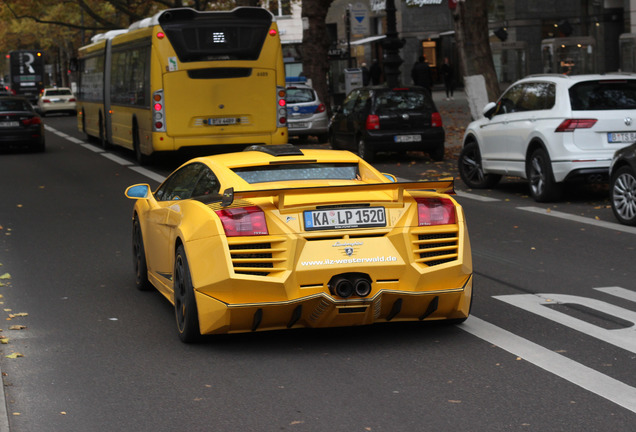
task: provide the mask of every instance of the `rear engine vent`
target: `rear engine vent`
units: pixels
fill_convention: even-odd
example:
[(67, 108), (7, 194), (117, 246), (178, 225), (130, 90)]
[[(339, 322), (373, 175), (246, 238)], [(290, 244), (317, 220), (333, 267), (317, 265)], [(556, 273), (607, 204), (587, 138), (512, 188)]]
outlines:
[(417, 240), (413, 241), (414, 251), (416, 258), (416, 262), (429, 266), (433, 266), (457, 260), (458, 258), (458, 231), (449, 232), (423, 233), (417, 235)]

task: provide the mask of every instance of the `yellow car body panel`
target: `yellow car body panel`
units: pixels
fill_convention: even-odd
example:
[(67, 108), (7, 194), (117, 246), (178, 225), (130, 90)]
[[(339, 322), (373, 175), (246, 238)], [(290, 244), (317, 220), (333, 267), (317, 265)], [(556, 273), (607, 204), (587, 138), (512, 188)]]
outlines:
[[(211, 156), (192, 160), (208, 166), (218, 177), (221, 192), (234, 187), (233, 201), (227, 206), (220, 199), (209, 201), (193, 199), (158, 201), (151, 194), (135, 202), (134, 217), (141, 225), (149, 281), (174, 304), (173, 272), (177, 245), (183, 245), (189, 266), (201, 334), (215, 334), (303, 327), (326, 327), (364, 325), (387, 321), (462, 320), (469, 316), (472, 296), (472, 258), (467, 226), (462, 207), (451, 197), (452, 181), (408, 183), (395, 183), (350, 152), (303, 149), (304, 156), (274, 156), (256, 151)], [(250, 184), (238, 177), (232, 169), (283, 163), (312, 163), (358, 163), (359, 178), (351, 180), (288, 181)], [(386, 226), (308, 230), (303, 212), (325, 207), (357, 209), (361, 205), (372, 208), (385, 208)], [(227, 236), (217, 212), (227, 208), (243, 208), (253, 206), (264, 212), (268, 235)], [(455, 219), (453, 223), (418, 226), (418, 205), (416, 199), (444, 199), (454, 207)], [(342, 298), (333, 286), (344, 278), (353, 282), (362, 278), (370, 282), (369, 293)]]

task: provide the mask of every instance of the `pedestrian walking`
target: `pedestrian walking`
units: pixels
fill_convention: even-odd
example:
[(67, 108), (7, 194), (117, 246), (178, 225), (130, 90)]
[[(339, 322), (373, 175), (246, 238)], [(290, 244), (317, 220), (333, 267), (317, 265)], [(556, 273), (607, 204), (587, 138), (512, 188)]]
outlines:
[(432, 89), (432, 74), (429, 66), (426, 60), (426, 56), (420, 56), (418, 60), (413, 67), (411, 72), (411, 76), (414, 84), (426, 88), (430, 92)]
[(453, 68), (450, 62), (448, 57), (445, 57), (443, 65), (441, 67), (441, 71), (445, 87), (446, 96), (446, 100), (453, 99), (454, 87), (454, 73)]

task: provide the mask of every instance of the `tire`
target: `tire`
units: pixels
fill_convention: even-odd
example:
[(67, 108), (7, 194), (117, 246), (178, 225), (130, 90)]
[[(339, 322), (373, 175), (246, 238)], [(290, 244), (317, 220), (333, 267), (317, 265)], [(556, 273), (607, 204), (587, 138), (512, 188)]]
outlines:
[(106, 138), (105, 133), (105, 129), (102, 115), (100, 113), (99, 122), (99, 138), (98, 136), (100, 146), (105, 150), (107, 150), (111, 148), (111, 147)]
[(617, 220), (622, 224), (636, 226), (636, 173), (628, 166), (622, 166), (612, 176), (610, 180), (610, 198), (612, 210)]
[(182, 245), (177, 248), (175, 259), (174, 273), (173, 277), (175, 314), (180, 340), (185, 343), (190, 343), (198, 341), (201, 337), (195, 296), (188, 263), (183, 246)]
[(533, 151), (526, 164), (526, 174), (530, 189), (530, 195), (538, 202), (550, 202), (558, 200), (561, 196), (563, 191), (563, 184), (555, 182), (550, 159), (546, 151), (542, 147)]
[(136, 216), (133, 221), (132, 240), (133, 264), (136, 277), (136, 283), (137, 289), (144, 291), (152, 289), (152, 286), (148, 279), (148, 272), (142, 233), (139, 221)]
[(359, 157), (370, 163), (374, 161), (375, 157), (375, 151), (369, 144), (365, 142), (364, 138), (359, 137), (357, 141), (357, 153)]
[(429, 152), (429, 155), (433, 161), (440, 162), (444, 160), (445, 148), (443, 144), (442, 145)]
[(319, 144), (323, 144), (329, 142), (329, 135), (327, 134), (321, 134), (317, 136), (317, 139)]
[(481, 156), (478, 144), (472, 140), (464, 146), (460, 154), (458, 162), (458, 169), (462, 180), (468, 187), (476, 189), (481, 189), (493, 187), (495, 185), (499, 182), (502, 176), (497, 174), (485, 174), (482, 167)]
[(335, 137), (335, 133), (331, 130), (330, 129), (328, 136), (328, 141), (332, 149), (337, 150), (335, 149), (339, 149), (339, 147), (336, 141)]

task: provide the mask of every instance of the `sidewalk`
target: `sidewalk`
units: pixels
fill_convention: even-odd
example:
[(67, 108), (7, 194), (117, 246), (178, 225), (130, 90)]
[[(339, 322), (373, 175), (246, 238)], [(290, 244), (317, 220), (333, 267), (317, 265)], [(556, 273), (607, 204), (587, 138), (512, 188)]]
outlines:
[(440, 113), (445, 131), (446, 135), (446, 141), (445, 145), (448, 153), (459, 153), (465, 129), (472, 120), (465, 92), (462, 88), (454, 91), (453, 99), (447, 101), (444, 89), (433, 88), (433, 99)]

